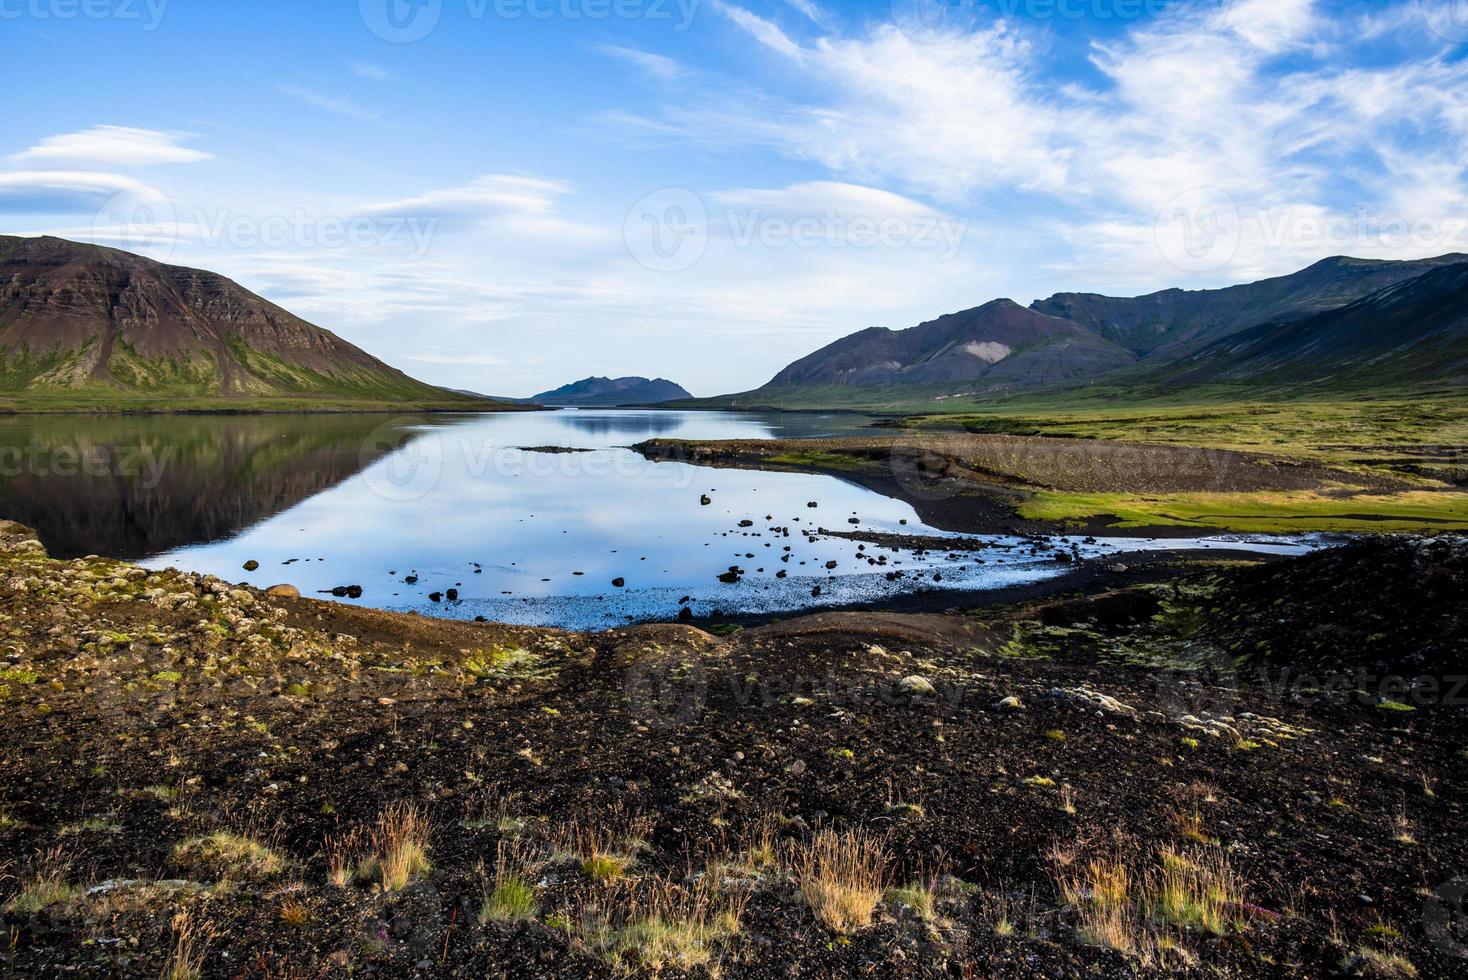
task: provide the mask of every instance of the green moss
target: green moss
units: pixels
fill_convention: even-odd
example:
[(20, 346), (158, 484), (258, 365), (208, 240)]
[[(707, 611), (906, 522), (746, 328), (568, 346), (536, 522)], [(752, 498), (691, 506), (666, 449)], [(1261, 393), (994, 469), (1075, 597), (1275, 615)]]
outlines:
[(554, 666), (545, 664), (545, 657), (522, 647), (507, 645), (498, 645), (477, 650), (465, 658), (461, 666), (464, 673), (476, 679), (496, 678), (531, 679), (547, 679), (555, 676), (558, 672)]

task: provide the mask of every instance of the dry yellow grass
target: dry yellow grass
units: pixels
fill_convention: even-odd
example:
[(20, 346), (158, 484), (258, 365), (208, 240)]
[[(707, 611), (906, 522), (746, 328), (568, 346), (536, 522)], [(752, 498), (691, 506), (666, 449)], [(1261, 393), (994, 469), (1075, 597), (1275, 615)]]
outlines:
[(173, 940), (169, 955), (160, 972), (160, 980), (198, 980), (203, 974), (203, 966), (210, 946), (217, 933), (211, 924), (199, 920), (186, 911), (174, 915), (171, 921)]
[(795, 871), (802, 896), (819, 921), (834, 931), (843, 934), (857, 932), (869, 926), (876, 908), (882, 899), (890, 860), (884, 839), (861, 831), (838, 832), (824, 829), (811, 842), (794, 845), (790, 862)]
[(82, 892), (69, 881), (72, 865), (71, 860), (60, 847), (37, 854), (30, 862), (26, 872), (21, 876), (19, 891), (4, 904), (4, 911), (24, 914), (35, 914), (53, 906), (75, 900)]
[(415, 804), (400, 802), (391, 805), (381, 812), (369, 835), (371, 852), (358, 869), (358, 877), (365, 879), (376, 878), (384, 892), (400, 891), (413, 879), (432, 869), (428, 855), (430, 826), (427, 815)]
[(1183, 955), (1169, 929), (1225, 935), (1245, 927), (1241, 912), (1246, 900), (1246, 886), (1221, 849), (1210, 845), (1182, 851), (1164, 847), (1145, 862), (1128, 840), (1119, 840), (1113, 847), (1085, 859), (1058, 847), (1051, 854), (1058, 891), (1075, 916), (1077, 933), (1088, 942), (1112, 948), (1145, 963), (1155, 963), (1164, 951)]
[(285, 868), (286, 860), (271, 848), (250, 837), (228, 831), (216, 831), (206, 835), (190, 839), (175, 846), (171, 857), (175, 864), (187, 868), (201, 868), (227, 878), (263, 877), (277, 874)]
[(588, 954), (620, 970), (635, 968), (654, 975), (670, 967), (682, 971), (702, 970), (716, 975), (718, 945), (739, 933), (747, 898), (722, 889), (716, 875), (705, 874), (688, 886), (659, 879), (639, 890), (619, 895), (603, 895), (583, 906), (574, 926), (574, 941)]

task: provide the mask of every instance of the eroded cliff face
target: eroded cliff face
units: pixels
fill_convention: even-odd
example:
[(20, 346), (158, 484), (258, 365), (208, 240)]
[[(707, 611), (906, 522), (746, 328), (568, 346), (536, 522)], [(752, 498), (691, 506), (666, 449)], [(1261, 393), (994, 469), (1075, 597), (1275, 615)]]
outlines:
[(258, 394), (307, 392), (335, 385), (366, 390), (410, 389), (431, 390), (340, 338), (247, 291), (229, 279), (210, 272), (164, 265), (129, 253), (52, 238), (0, 238), (0, 358), (30, 367), (10, 370), (9, 387), (46, 386), (72, 387), (98, 382), (142, 389), (180, 385), (217, 394)]

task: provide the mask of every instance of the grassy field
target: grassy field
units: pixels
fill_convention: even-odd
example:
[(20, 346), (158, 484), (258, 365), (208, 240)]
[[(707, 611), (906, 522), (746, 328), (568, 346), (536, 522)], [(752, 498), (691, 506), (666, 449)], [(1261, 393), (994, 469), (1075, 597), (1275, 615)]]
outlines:
[(1199, 493), (1137, 496), (1122, 494), (1071, 494), (1041, 491), (1018, 509), (1021, 516), (1033, 520), (1078, 521), (1094, 517), (1108, 517), (1113, 528), (1181, 526), (1210, 530), (1267, 533), (1468, 531), (1468, 493), (1421, 491), (1382, 495), (1334, 496), (1317, 492), (1228, 494)]
[(1197, 404), (1120, 409), (1090, 406), (1063, 408), (1050, 412), (1020, 412), (1004, 409), (911, 417), (899, 424), (912, 431), (953, 431), (1075, 438), (1247, 451), (1329, 465), (1346, 471), (1403, 477), (1420, 485), (1422, 490), (1391, 494), (1345, 494), (1319, 491), (1278, 494), (1197, 493), (1141, 496), (1122, 494), (1071, 494), (1040, 491), (1020, 511), (1026, 518), (1064, 521), (1111, 515), (1120, 527), (1181, 525), (1257, 532), (1468, 530), (1468, 495), (1458, 490), (1468, 479), (1468, 398), (1419, 400)]
[[(1075, 402), (988, 405), (978, 410), (913, 415), (891, 420), (887, 432), (898, 441), (912, 439), (909, 449), (944, 456), (1023, 495), (1017, 517), (1063, 525), (1100, 523), (1117, 528), (1174, 527), (1269, 533), (1332, 531), (1424, 532), (1468, 529), (1468, 397), (1457, 394), (1432, 398), (1347, 401), (1201, 402), (1118, 406)], [(1150, 448), (1121, 454), (1098, 452), (1106, 444), (1248, 453), (1254, 486), (1177, 485), (1190, 463), (1186, 453), (1174, 462)], [(833, 472), (890, 470), (889, 463), (855, 447), (808, 445), (759, 458), (761, 464)], [(1296, 472), (1304, 464), (1315, 475), (1308, 485), (1268, 479), (1267, 474)], [(1020, 436), (1024, 439), (976, 443), (955, 441), (953, 433)], [(1227, 461), (1203, 456), (1203, 463)]]

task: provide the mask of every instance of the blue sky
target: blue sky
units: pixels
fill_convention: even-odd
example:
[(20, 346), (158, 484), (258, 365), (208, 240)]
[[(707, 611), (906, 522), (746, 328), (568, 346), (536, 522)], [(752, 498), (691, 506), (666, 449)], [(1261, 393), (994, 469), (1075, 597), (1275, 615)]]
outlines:
[(667, 375), (702, 395), (749, 389), (818, 346), (865, 326), (903, 327), (1004, 295), (1025, 302), (1065, 289), (1130, 294), (1176, 285), (1197, 289), (1285, 273), (1333, 253), (1401, 258), (1468, 250), (1468, 0), (902, 0), (844, 5), (797, 0), (0, 0), (0, 80), (14, 97), (0, 148), (0, 231), (87, 239), (218, 271), (430, 382), (521, 396), (591, 374)]

